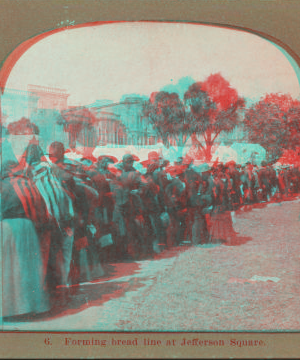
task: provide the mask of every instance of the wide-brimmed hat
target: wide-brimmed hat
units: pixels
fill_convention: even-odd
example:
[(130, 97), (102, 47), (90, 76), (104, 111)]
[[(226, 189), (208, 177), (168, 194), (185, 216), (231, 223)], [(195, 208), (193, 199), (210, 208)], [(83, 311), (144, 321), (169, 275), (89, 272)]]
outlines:
[(87, 160), (92, 161), (90, 162), (95, 163), (97, 161), (97, 157), (96, 159), (93, 155), (90, 155), (82, 157), (79, 161), (81, 162)]
[(145, 167), (149, 166), (148, 165), (154, 161), (159, 161), (160, 159), (160, 158), (159, 154), (155, 151), (150, 151), (148, 154), (148, 159), (141, 162), (141, 164)]
[(122, 159), (122, 162), (139, 161), (139, 159), (136, 155), (132, 154), (125, 154)]
[(180, 175), (186, 170), (187, 166), (185, 165), (169, 165), (171, 166), (167, 166), (165, 169), (166, 172), (173, 176), (177, 176)]
[(108, 163), (117, 163), (118, 161), (118, 160), (115, 156), (109, 155), (103, 155), (99, 156), (97, 160), (98, 162), (99, 163), (103, 161), (103, 160), (107, 160)]

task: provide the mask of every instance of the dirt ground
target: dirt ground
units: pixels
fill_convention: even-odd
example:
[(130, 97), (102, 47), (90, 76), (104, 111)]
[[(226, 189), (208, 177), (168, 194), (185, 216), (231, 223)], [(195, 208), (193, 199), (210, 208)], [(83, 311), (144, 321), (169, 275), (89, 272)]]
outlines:
[(105, 265), (106, 276), (92, 283), (81, 284), (76, 290), (70, 303), (63, 309), (46, 317), (32, 318), (17, 322), (8, 322), (4, 324), (4, 330), (108, 331), (262, 331), (300, 330), (300, 279), (299, 275), (300, 271), (300, 199), (278, 203), (254, 205), (238, 211), (235, 217), (234, 229), (238, 234), (234, 244), (212, 244), (193, 246), (184, 246), (167, 250), (152, 260)]

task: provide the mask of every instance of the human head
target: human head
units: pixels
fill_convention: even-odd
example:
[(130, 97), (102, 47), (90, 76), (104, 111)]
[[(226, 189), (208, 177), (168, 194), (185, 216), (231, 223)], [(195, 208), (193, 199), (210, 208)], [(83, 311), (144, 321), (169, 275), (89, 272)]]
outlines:
[(224, 170), (224, 166), (221, 162), (220, 165), (219, 163), (215, 169), (215, 172), (218, 177), (221, 178), (224, 176), (225, 168)]
[(182, 165), (183, 163), (183, 157), (178, 157), (176, 161), (173, 163), (176, 165)]
[(154, 164), (152, 163), (157, 164), (155, 163), (159, 164), (160, 160), (159, 154), (155, 151), (152, 151), (148, 153), (148, 163), (150, 164)]
[(266, 161), (262, 161), (261, 163), (261, 167), (266, 167), (267, 166), (267, 162)]
[(236, 169), (236, 163), (232, 160), (233, 161), (229, 161), (226, 165), (230, 171), (232, 171)]
[(103, 155), (105, 156), (99, 156), (97, 160), (97, 165), (102, 169), (107, 170), (109, 164), (113, 164), (118, 162), (117, 158), (116, 158), (113, 156)]
[(133, 165), (134, 162), (140, 160), (137, 157), (131, 154), (125, 154), (122, 159), (123, 165), (124, 170), (126, 171), (131, 169)]
[(163, 169), (167, 167), (170, 163), (170, 161), (165, 159), (165, 160), (162, 161), (161, 165), (161, 169)]
[(63, 143), (59, 142), (52, 142), (49, 148), (49, 157), (51, 161), (51, 162), (55, 163), (60, 161), (63, 160), (65, 151)]
[(31, 141), (28, 146), (25, 153), (25, 160), (28, 165), (31, 165), (39, 163), (44, 159), (44, 155), (42, 150), (40, 146), (39, 147), (38, 142), (32, 141)]
[(91, 159), (87, 158), (81, 158), (80, 160), (81, 164), (87, 167), (90, 167), (93, 163), (93, 161)]

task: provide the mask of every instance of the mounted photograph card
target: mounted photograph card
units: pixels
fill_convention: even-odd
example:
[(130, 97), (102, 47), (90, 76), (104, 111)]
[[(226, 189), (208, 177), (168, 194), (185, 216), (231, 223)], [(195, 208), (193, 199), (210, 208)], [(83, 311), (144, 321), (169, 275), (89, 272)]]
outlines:
[[(120, 2), (52, 1), (29, 0), (23, 27), (11, 26), (19, 35), (18, 40), (6, 29), (11, 45), (0, 52), (1, 176), (1, 326), (0, 341), (5, 349), (0, 357), (50, 357), (131, 358), (135, 357), (158, 358), (285, 357), (299, 356), (299, 279), (300, 147), (300, 108), (299, 63), (300, 47), (291, 49), (281, 36), (258, 26), (257, 18), (232, 15), (232, 9), (250, 9), (256, 14), (275, 9), (270, 24), (281, 16), (287, 21), (300, 9), (292, 0), (285, 15), (280, 13), (280, 1), (226, 2), (164, 2), (166, 14), (159, 14), (160, 4), (153, 2), (128, 1), (133, 16), (121, 14)], [(9, 3), (3, 0), (4, 19), (11, 11), (21, 20), (22, 2)], [(29, 20), (38, 16), (45, 21), (45, 26), (38, 22), (30, 29)], [(146, 6), (152, 15), (138, 15), (136, 10), (146, 11)], [(7, 348), (17, 339), (20, 345), (18, 349)], [(179, 12), (185, 6), (188, 12), (184, 20)], [(110, 11), (105, 15), (100, 12), (109, 6)], [(221, 20), (222, 8), (228, 21)]]

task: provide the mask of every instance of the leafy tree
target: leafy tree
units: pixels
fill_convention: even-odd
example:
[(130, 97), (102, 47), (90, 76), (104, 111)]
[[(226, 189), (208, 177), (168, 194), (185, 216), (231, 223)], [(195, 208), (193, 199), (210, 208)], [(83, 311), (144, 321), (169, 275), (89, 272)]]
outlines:
[(244, 125), (248, 133), (248, 138), (250, 142), (257, 143), (261, 145), (267, 150), (270, 160), (278, 159), (282, 153), (283, 149), (291, 149), (300, 143), (300, 121), (300, 101), (292, 99), (291, 95), (279, 94), (268, 94), (258, 102), (254, 104), (245, 112)]
[(63, 110), (60, 117), (58, 118), (57, 123), (64, 126), (64, 131), (70, 133), (69, 140), (69, 144), (70, 148), (76, 148), (76, 141), (79, 137), (81, 132), (86, 128), (90, 130), (92, 129), (95, 122), (95, 117), (88, 108), (82, 107), (78, 107), (71, 109), (67, 110)]
[(148, 118), (153, 127), (162, 139), (165, 146), (169, 147), (172, 140), (176, 142), (178, 146), (184, 146), (193, 131), (194, 120), (190, 112), (186, 108), (184, 102), (179, 97), (178, 93), (169, 93), (165, 91), (159, 91), (161, 92), (152, 93), (149, 100), (144, 105), (144, 116)]
[(38, 126), (31, 122), (28, 118), (22, 117), (19, 121), (11, 122), (7, 127), (7, 131), (9, 134), (16, 135), (30, 135), (34, 134), (37, 135), (39, 134), (39, 130)]
[[(221, 132), (229, 132), (233, 130), (239, 122), (239, 111), (244, 108), (245, 102), (243, 98), (239, 97), (237, 91), (231, 87), (229, 82), (222, 77), (220, 73), (209, 75), (205, 81), (192, 84), (185, 93), (184, 98), (186, 106), (189, 106), (194, 119), (192, 139), (193, 143), (199, 147), (203, 152), (207, 161), (210, 161), (212, 156), (211, 151), (213, 144)], [(203, 138), (199, 140), (199, 134)]]

